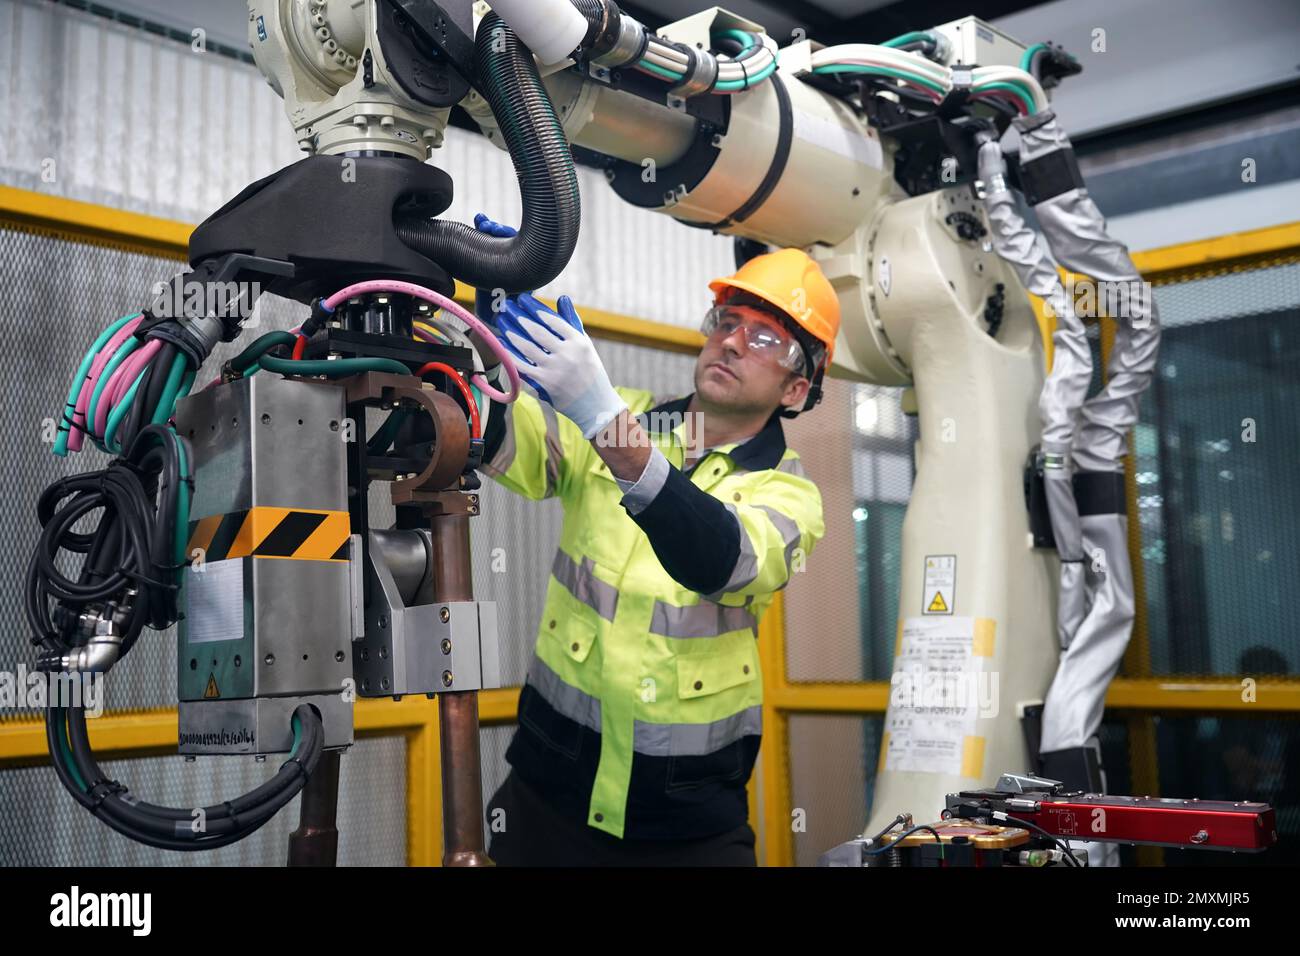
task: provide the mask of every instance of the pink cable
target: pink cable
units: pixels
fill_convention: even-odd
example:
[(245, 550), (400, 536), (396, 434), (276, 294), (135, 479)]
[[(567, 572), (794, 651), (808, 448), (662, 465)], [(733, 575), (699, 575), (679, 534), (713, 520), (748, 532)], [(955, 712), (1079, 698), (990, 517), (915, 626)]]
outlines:
[(92, 362), (91, 367), (82, 383), (75, 405), (72, 425), (69, 432), (68, 450), (76, 453), (82, 449), (85, 436), (86, 413), (89, 402), (102, 371), (118, 350), (122, 343), (132, 335), (143, 318), (141, 317), (124, 324), (105, 345)]
[(161, 340), (153, 340), (139, 348), (120, 364), (113, 374), (101, 395), (95, 411), (95, 431), (100, 435), (104, 434), (110, 409), (119, 403), (143, 370), (161, 348), (162, 344)]
[(347, 286), (324, 300), (323, 305), (330, 312), (349, 298), (368, 293), (381, 292), (410, 295), (446, 310), (464, 322), (480, 336), (505, 368), (510, 386), (509, 392), (502, 392), (491, 385), (481, 373), (476, 373), (471, 380), (489, 400), (510, 404), (517, 399), (521, 387), (519, 374), (512, 357), (490, 329), (469, 311), (453, 300), (431, 289), (412, 283), (396, 280), (367, 280)]

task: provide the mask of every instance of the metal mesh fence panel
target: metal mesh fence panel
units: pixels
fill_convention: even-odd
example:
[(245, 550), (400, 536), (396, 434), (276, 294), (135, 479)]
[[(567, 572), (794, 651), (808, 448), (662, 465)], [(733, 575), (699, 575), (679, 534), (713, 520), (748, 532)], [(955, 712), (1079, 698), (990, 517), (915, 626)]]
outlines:
[[(186, 853), (160, 850), (138, 844), (108, 828), (74, 802), (63, 789), (49, 766), (0, 770), (0, 866), (282, 866), (287, 858), (288, 835), (298, 826), (300, 797), (295, 798), (261, 829), (245, 840), (213, 851)], [(398, 866), (406, 863), (406, 745), (404, 737), (360, 738), (341, 759), (337, 824), (339, 832), (339, 865)], [(273, 758), (261, 763), (250, 757), (202, 757), (190, 762), (171, 756), (102, 761), (106, 775), (124, 781), (134, 793), (153, 803), (181, 808), (207, 806), (254, 788), (273, 775), (279, 764)], [(376, 781), (392, 781), (392, 785), (376, 785)]]
[(807, 559), (803, 574), (796, 574), (786, 590), (785, 607), (787, 672), (790, 680), (847, 682), (889, 680), (892, 668), (897, 614), (902, 523), (914, 476), (912, 446), (916, 439), (915, 419), (901, 412), (901, 389), (829, 381), (821, 406), (786, 425), (788, 443), (800, 454), (810, 478), (816, 482), (822, 495), (826, 532)]
[[(821, 854), (861, 833), (867, 819), (879, 758), (879, 745), (883, 728), (883, 717), (796, 715), (789, 717), (789, 740), (795, 862), (797, 866), (813, 866)], [(924, 814), (917, 810), (918, 820)]]
[(1300, 667), (1300, 608), (1291, 593), (1300, 575), (1300, 420), (1295, 413), (1300, 394), (1300, 262), (1284, 261), (1260, 268), (1194, 277), (1156, 288), (1164, 331), (1153, 385), (1144, 396), (1135, 441), (1137, 505), (1149, 632), (1151, 674), (1293, 676)]

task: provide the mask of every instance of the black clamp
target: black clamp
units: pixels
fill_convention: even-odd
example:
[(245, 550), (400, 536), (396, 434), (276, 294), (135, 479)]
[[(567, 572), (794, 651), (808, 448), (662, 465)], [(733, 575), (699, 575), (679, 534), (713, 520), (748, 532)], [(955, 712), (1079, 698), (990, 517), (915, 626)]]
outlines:
[(952, 87), (937, 108), (938, 115), (945, 117), (952, 117), (963, 113), (970, 100), (971, 90), (975, 65), (967, 65), (959, 64), (953, 66), (951, 72)]
[(102, 804), (107, 800), (128, 792), (128, 788), (115, 780), (105, 780), (101, 779), (90, 788), (86, 795), (93, 801), (93, 805), (89, 808), (92, 814), (99, 814)]

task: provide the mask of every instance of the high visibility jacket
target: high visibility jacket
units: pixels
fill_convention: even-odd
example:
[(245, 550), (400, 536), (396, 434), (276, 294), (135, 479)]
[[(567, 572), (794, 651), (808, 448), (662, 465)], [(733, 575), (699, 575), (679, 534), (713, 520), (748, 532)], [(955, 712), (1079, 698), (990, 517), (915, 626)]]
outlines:
[(486, 473), (508, 488), (533, 500), (556, 496), (564, 505), (563, 531), (551, 571), (536, 646), (519, 703), (519, 726), (506, 755), (513, 769), (563, 813), (622, 839), (689, 839), (735, 829), (747, 820), (746, 790), (761, 736), (762, 681), (756, 644), (758, 619), (824, 533), (821, 496), (785, 442), (778, 415), (747, 442), (714, 448), (685, 475), (680, 470), (690, 435), (684, 415), (690, 396), (652, 409), (651, 392), (617, 389), (672, 466), (663, 488), (649, 505), (632, 517), (622, 505), (623, 491), (578, 427), (527, 392), (488, 430)]

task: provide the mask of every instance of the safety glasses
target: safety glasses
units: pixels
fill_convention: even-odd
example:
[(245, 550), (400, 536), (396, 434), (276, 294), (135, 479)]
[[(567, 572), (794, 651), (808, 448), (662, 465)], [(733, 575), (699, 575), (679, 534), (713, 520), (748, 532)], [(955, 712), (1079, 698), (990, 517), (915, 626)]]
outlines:
[(701, 327), (703, 334), (719, 342), (727, 340), (738, 330), (742, 331), (747, 346), (757, 357), (799, 374), (805, 374), (803, 349), (790, 333), (783, 329), (778, 321), (752, 308), (721, 305), (713, 307), (707, 312)]

